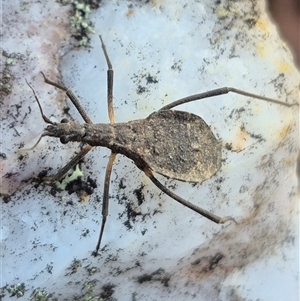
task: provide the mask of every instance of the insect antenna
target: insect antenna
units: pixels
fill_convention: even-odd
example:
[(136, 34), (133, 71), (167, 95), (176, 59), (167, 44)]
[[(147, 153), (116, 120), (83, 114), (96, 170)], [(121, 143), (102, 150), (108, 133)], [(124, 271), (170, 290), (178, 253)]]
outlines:
[[(41, 105), (36, 94), (34, 89), (33, 88), (28, 82), (25, 78), (25, 80), (26, 82), (28, 86), (29, 86), (33, 93), (38, 104), (42, 117), (46, 123), (54, 125), (54, 122), (53, 122), (48, 118), (44, 115)], [(41, 139), (40, 137), (39, 141)]]
[[(49, 118), (44, 115), (41, 105), (35, 92), (35, 91), (32, 86), (28, 83), (27, 79), (25, 79), (25, 80), (27, 84), (30, 88), (31, 89), (38, 104), (40, 112), (44, 121), (49, 124), (55, 124)], [(45, 133), (42, 133), (39, 138), (37, 142), (34, 145), (34, 146), (28, 149), (23, 149), (23, 151), (32, 150), (36, 147), (44, 136), (46, 136)]]

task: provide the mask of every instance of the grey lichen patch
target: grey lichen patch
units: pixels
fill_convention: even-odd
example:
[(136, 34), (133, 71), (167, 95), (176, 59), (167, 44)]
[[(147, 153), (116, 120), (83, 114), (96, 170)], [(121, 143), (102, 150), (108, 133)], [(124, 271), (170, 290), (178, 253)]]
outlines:
[(23, 11), (28, 11), (29, 10), (28, 5), (28, 3), (26, 2), (21, 2), (20, 5), (20, 10)]
[(72, 0), (56, 0), (56, 2), (62, 4), (62, 5), (66, 5), (71, 4)]
[(12, 91), (13, 82), (15, 78), (15, 77), (12, 71), (12, 67), (17, 64), (19, 60), (24, 60), (24, 55), (19, 54), (15, 53), (9, 53), (4, 50), (0, 50), (2, 51), (0, 73), (1, 74), (0, 81), (0, 97), (8, 96)]
[(115, 285), (111, 284), (107, 284), (102, 286), (102, 289), (100, 293), (96, 293), (96, 286), (99, 281), (97, 280), (90, 280), (92, 281), (85, 282), (82, 287), (83, 295), (75, 298), (74, 300), (79, 301), (104, 301), (104, 300), (108, 301), (112, 301), (117, 300), (111, 296), (114, 292), (114, 289)]
[(78, 42), (78, 46), (88, 46), (90, 41), (89, 34), (95, 34), (94, 26), (90, 19), (90, 16), (92, 12), (100, 7), (102, 0), (83, 0), (79, 1), (69, 0), (56, 0), (56, 2), (64, 6), (71, 5), (72, 7), (69, 18), (70, 24), (70, 28), (72, 35)]
[(165, 270), (161, 268), (150, 274), (144, 274), (137, 277), (137, 282), (141, 284), (145, 282), (151, 282), (156, 281), (160, 282), (163, 286), (167, 287), (169, 286), (169, 282), (171, 278), (171, 276), (169, 273), (165, 272)]
[(94, 280), (86, 282), (83, 284), (83, 285), (82, 289), (86, 289), (88, 291), (93, 290), (96, 285), (97, 281), (98, 280)]
[(7, 285), (0, 290), (2, 290), (1, 295), (5, 295), (5, 289), (10, 295), (10, 297), (15, 297), (20, 298), (24, 296), (25, 290), (25, 284), (23, 283), (19, 283), (17, 284)]
[(70, 175), (67, 175), (60, 183), (59, 181), (55, 182), (57, 188), (63, 190), (65, 190), (68, 184), (73, 181), (83, 176), (83, 172), (80, 169), (79, 165), (76, 165), (74, 172)]
[(67, 269), (69, 271), (64, 275), (67, 276), (68, 276), (76, 273), (79, 267), (80, 268), (82, 266), (81, 261), (76, 259), (74, 259), (71, 264)]
[(103, 301), (106, 299), (104, 299), (99, 296), (92, 296), (88, 293), (87, 293), (81, 297), (80, 297), (73, 300), (80, 301)]
[(88, 201), (90, 195), (92, 195), (94, 191), (97, 187), (96, 181), (89, 176), (84, 180), (84, 174), (81, 169), (79, 164), (77, 164), (74, 169), (71, 169), (68, 174), (67, 174), (60, 180), (53, 182), (53, 175), (47, 178), (47, 171), (45, 170), (39, 174), (38, 178), (46, 184), (51, 185), (51, 193), (54, 197), (57, 192), (63, 191), (67, 191), (69, 195), (76, 193), (78, 197), (80, 202)]
[(46, 290), (35, 289), (30, 296), (30, 300), (33, 301), (56, 301), (57, 299), (52, 298), (53, 296), (53, 294), (50, 294), (45, 291)]
[(72, 35), (78, 42), (80, 46), (88, 46), (90, 38), (89, 39), (89, 34), (93, 34), (95, 33), (93, 24), (90, 20), (90, 14), (95, 10), (99, 8), (101, 0), (94, 0), (96, 1), (86, 0), (77, 1), (69, 0), (56, 0), (63, 5), (72, 5), (72, 9), (70, 13), (70, 17), (69, 18)]
[(100, 271), (100, 269), (96, 267), (89, 267), (85, 270), (87, 270), (89, 276), (92, 276)]
[[(114, 290), (115, 285), (109, 284), (103, 285), (99, 293), (99, 287), (97, 292), (96, 286), (99, 281), (95, 279), (94, 280), (88, 281), (84, 283), (81, 288), (82, 294), (73, 297), (72, 300), (81, 301), (112, 301), (116, 300), (112, 297)], [(6, 290), (11, 297), (23, 298), (25, 293), (25, 283), (20, 284), (8, 285), (0, 289), (0, 299), (6, 296)], [(60, 300), (56, 298), (53, 293), (49, 293), (43, 289), (37, 288), (33, 290), (30, 296), (30, 301), (57, 301)], [(77, 270), (79, 260), (74, 260), (72, 265), (75, 265)]]

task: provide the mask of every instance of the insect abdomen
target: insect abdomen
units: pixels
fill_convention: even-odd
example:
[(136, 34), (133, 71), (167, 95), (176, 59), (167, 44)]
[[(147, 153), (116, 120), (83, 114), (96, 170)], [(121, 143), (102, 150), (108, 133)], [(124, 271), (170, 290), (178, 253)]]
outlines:
[(184, 181), (195, 182), (200, 183), (209, 178), (219, 170), (221, 165), (221, 145), (215, 137), (207, 124), (198, 116), (190, 113), (179, 111), (166, 110), (153, 113), (148, 118), (141, 120), (137, 120), (126, 123), (112, 125), (114, 129), (115, 133), (112, 149), (130, 158), (139, 166), (139, 162), (143, 162), (154, 171), (168, 177)]

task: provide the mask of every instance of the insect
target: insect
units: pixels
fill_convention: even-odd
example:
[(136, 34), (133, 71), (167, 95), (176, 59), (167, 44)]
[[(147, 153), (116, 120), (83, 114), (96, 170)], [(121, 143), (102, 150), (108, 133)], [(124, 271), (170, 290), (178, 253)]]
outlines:
[(106, 169), (104, 187), (102, 209), (102, 222), (98, 241), (93, 255), (97, 256), (100, 246), (108, 214), (109, 192), (110, 179), (113, 163), (117, 154), (122, 154), (134, 161), (137, 167), (144, 172), (157, 187), (171, 198), (201, 215), (216, 223), (221, 224), (234, 219), (230, 216), (222, 218), (180, 197), (168, 189), (154, 176), (153, 172), (175, 179), (188, 182), (200, 183), (212, 177), (221, 168), (221, 144), (216, 138), (210, 128), (203, 119), (192, 113), (170, 109), (182, 104), (231, 92), (290, 107), (297, 104), (291, 104), (229, 87), (217, 89), (183, 98), (173, 102), (150, 114), (147, 118), (123, 123), (115, 123), (113, 104), (113, 69), (105, 45), (100, 35), (101, 45), (107, 65), (107, 101), (110, 124), (93, 124), (77, 98), (69, 89), (62, 85), (51, 81), (42, 72), (45, 82), (64, 91), (75, 106), (86, 123), (80, 124), (65, 118), (59, 123), (53, 122), (44, 115), (41, 105), (32, 86), (26, 81), (32, 91), (37, 102), (43, 119), (48, 125), (44, 130), (37, 143), (45, 136), (50, 136), (60, 138), (60, 142), (64, 144), (75, 141), (86, 143), (85, 147), (52, 177), (46, 177), (42, 180), (58, 181), (74, 166), (95, 146), (108, 147), (111, 151)]

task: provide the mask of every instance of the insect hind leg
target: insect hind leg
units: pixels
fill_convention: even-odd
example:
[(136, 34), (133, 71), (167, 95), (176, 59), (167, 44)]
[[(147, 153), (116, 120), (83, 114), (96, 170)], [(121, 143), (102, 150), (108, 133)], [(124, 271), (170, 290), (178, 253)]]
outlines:
[(235, 221), (233, 222), (237, 223), (234, 218), (230, 217), (230, 216), (222, 218), (206, 210), (195, 205), (190, 202), (185, 200), (168, 189), (159, 181), (155, 178), (151, 170), (147, 167), (146, 166), (143, 170), (144, 172), (157, 187), (166, 194), (170, 197), (184, 206), (207, 218), (208, 219), (218, 224), (222, 224), (230, 220)]

